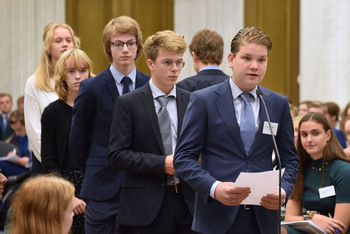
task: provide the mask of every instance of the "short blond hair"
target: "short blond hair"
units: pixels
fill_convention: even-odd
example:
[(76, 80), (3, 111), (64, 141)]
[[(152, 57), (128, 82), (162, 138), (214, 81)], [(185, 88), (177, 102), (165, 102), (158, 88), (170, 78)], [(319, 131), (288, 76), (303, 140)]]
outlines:
[(10, 227), (11, 233), (19, 234), (23, 233), (40, 234), (44, 233), (57, 234), (63, 234), (63, 224), (65, 212), (74, 196), (75, 189), (72, 183), (62, 178), (51, 175), (41, 175), (34, 177), (28, 178), (20, 187), (15, 194), (15, 196), (12, 202), (11, 215), (9, 227)]
[(119, 34), (128, 33), (135, 36), (137, 44), (137, 54), (135, 60), (141, 56), (143, 47), (142, 42), (142, 33), (139, 25), (138, 22), (130, 17), (126, 16), (120, 16), (109, 21), (109, 22), (105, 27), (103, 31), (102, 38), (103, 45), (104, 49), (104, 52), (107, 58), (111, 63), (113, 62), (113, 58), (111, 52), (111, 36), (113, 36), (119, 33)]
[(59, 59), (57, 62), (55, 70), (55, 90), (60, 100), (65, 101), (67, 100), (68, 87), (67, 86), (66, 79), (67, 71), (66, 62), (69, 58), (73, 58), (74, 60), (75, 66), (78, 67), (78, 63), (81, 62), (86, 66), (89, 72), (89, 77), (93, 77), (94, 75), (92, 72), (92, 63), (90, 59), (87, 54), (83, 51), (79, 49), (71, 49), (64, 52), (64, 53)]
[(165, 50), (173, 52), (182, 53), (182, 54), (186, 51), (187, 45), (184, 39), (184, 36), (176, 33), (170, 30), (166, 30), (164, 31), (160, 31), (151, 36), (149, 36), (146, 40), (144, 44), (144, 51), (146, 58), (155, 61), (158, 55), (159, 48), (161, 48)]
[(57, 27), (61, 27), (65, 28), (70, 32), (73, 42), (74, 48), (80, 48), (80, 40), (75, 34), (72, 28), (68, 24), (62, 23), (55, 23), (51, 22), (44, 28), (43, 37), (43, 44), (44, 42), (43, 48), (40, 59), (39, 64), (35, 72), (35, 84), (38, 88), (43, 90), (47, 92), (54, 92), (54, 87), (50, 84), (50, 79), (54, 74), (54, 68), (52, 67), (52, 63), (51, 56), (48, 52), (50, 48), (53, 38), (54, 31)]

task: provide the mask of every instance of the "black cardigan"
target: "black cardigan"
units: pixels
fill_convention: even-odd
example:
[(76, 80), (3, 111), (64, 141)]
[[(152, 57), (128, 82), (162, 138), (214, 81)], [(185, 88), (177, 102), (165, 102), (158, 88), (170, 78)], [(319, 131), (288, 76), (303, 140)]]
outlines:
[(72, 118), (72, 107), (60, 100), (56, 100), (47, 106), (44, 110), (41, 120), (42, 127), (41, 140), (41, 146), (42, 168), (44, 173), (55, 172), (59, 172), (61, 175), (63, 167), (68, 167), (74, 169), (78, 169), (78, 167), (73, 160), (69, 152), (68, 145), (70, 132), (71, 128)]

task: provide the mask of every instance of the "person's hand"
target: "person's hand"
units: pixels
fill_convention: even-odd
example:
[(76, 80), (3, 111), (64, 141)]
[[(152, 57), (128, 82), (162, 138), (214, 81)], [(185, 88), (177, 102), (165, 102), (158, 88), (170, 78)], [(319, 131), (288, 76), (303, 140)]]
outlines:
[(233, 206), (238, 205), (246, 198), (247, 198), (250, 193), (251, 192), (249, 187), (235, 187), (233, 182), (221, 182), (216, 187), (214, 195), (215, 199), (222, 203), (226, 205)]
[(164, 170), (165, 174), (171, 175), (175, 174), (175, 170), (173, 166), (173, 162), (174, 156), (173, 154), (171, 155), (169, 155), (165, 157), (165, 163)]
[(13, 161), (14, 163), (23, 166), (21, 167), (25, 167), (29, 162), (29, 157), (25, 157), (27, 156), (23, 157), (17, 157), (17, 159)]
[(337, 233), (335, 228), (336, 229), (340, 232), (337, 232), (340, 233), (345, 233), (345, 226), (341, 221), (319, 214), (314, 214), (312, 217), (312, 221), (318, 226), (322, 229), (327, 233)]
[[(273, 194), (267, 194), (267, 195), (262, 197), (260, 204), (264, 207), (271, 210), (275, 210), (279, 209), (279, 189), (277, 189), (277, 191)], [(282, 189), (281, 191), (281, 205), (283, 205), (284, 204), (286, 199), (286, 195), (284, 191)]]
[(74, 215), (85, 214), (85, 211), (86, 203), (82, 200), (76, 197), (74, 197), (73, 205), (74, 209), (73, 207), (73, 212), (76, 214)]
[(348, 147), (344, 149), (344, 151), (348, 158), (350, 159), (350, 145), (348, 146), (346, 146)]

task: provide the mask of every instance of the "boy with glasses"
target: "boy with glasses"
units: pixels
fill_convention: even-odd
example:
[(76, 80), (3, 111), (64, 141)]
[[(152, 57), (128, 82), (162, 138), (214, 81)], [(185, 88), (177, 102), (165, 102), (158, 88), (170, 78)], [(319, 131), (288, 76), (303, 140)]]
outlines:
[(151, 80), (143, 87), (117, 99), (111, 129), (108, 161), (114, 167), (125, 171), (121, 193), (119, 222), (121, 233), (195, 233), (191, 230), (194, 202), (194, 191), (176, 175), (173, 165), (173, 155), (178, 136), (180, 132), (183, 118), (189, 99), (190, 93), (175, 86), (178, 77), (183, 66), (183, 54), (187, 48), (183, 36), (168, 30), (159, 32), (147, 38), (144, 48), (148, 66), (151, 72)]
[(86, 201), (85, 226), (86, 233), (115, 233), (115, 222), (119, 209), (120, 188), (122, 179), (122, 171), (109, 166), (107, 162), (109, 133), (113, 110), (116, 99), (121, 95), (140, 87), (147, 83), (149, 79), (148, 75), (136, 70), (135, 61), (142, 53), (142, 34), (138, 23), (132, 18), (125, 16), (121, 16), (111, 20), (106, 26), (103, 32), (102, 38), (105, 54), (111, 64), (107, 69), (95, 77), (85, 80), (81, 82), (78, 96), (75, 101), (73, 109), (73, 115), (70, 139), (69, 144), (70, 153), (78, 164), (85, 172), (81, 193), (81, 197)]

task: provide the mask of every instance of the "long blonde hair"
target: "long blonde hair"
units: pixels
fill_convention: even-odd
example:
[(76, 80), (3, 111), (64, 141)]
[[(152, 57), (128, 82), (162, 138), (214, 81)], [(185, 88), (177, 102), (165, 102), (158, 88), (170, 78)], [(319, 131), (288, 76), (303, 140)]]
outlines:
[(27, 233), (36, 234), (50, 233), (51, 234), (63, 234), (63, 224), (65, 212), (74, 196), (75, 189), (72, 183), (62, 178), (51, 175), (41, 175), (27, 179), (20, 187), (16, 193), (12, 202), (10, 223), (9, 226), (11, 234), (23, 234)]
[(68, 24), (62, 23), (55, 23), (51, 22), (44, 28), (43, 37), (43, 43), (44, 43), (42, 52), (40, 58), (39, 64), (35, 72), (35, 84), (39, 89), (43, 89), (47, 92), (54, 92), (54, 87), (50, 84), (50, 79), (54, 74), (54, 69), (52, 66), (52, 62), (51, 57), (48, 52), (52, 43), (54, 30), (58, 27), (63, 27), (69, 30), (72, 37), (74, 48), (80, 48), (80, 40), (75, 34), (72, 28)]
[(55, 70), (55, 90), (60, 100), (65, 101), (67, 100), (68, 89), (66, 81), (67, 72), (66, 70), (67, 68), (65, 62), (70, 58), (72, 58), (74, 62), (76, 67), (77, 67), (77, 65), (80, 61), (85, 65), (89, 72), (89, 77), (94, 77), (94, 74), (92, 72), (92, 63), (90, 59), (87, 54), (83, 51), (79, 49), (75, 48), (68, 50), (61, 56), (57, 62)]

